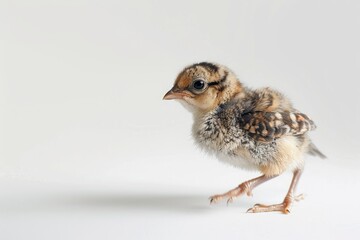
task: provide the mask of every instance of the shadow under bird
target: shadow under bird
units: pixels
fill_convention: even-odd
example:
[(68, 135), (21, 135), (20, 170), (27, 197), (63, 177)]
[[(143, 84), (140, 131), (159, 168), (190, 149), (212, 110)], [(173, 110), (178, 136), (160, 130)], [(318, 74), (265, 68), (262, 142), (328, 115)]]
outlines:
[(255, 213), (260, 212), (279, 211), (285, 213), (289, 213), (294, 202), (302, 199), (304, 195), (296, 195), (295, 190), (304, 166), (304, 156), (308, 154), (326, 158), (312, 142), (307, 133), (316, 128), (314, 122), (306, 115), (295, 109), (287, 97), (277, 91), (270, 88), (264, 88), (252, 90), (244, 86), (230, 69), (222, 65), (206, 62), (200, 62), (187, 67), (179, 74), (171, 90), (166, 93), (163, 99), (168, 100), (176, 99), (193, 114), (194, 120), (192, 130), (193, 137), (198, 146), (207, 152), (216, 156), (219, 160), (241, 168), (261, 171), (262, 175), (244, 182), (237, 187), (225, 193), (210, 197), (210, 202), (215, 203), (225, 198), (228, 203), (243, 194), (252, 195), (252, 190), (259, 185), (278, 176), (288, 170), (293, 171), (293, 177), (288, 191), (282, 203), (272, 205), (256, 204), (247, 211)]

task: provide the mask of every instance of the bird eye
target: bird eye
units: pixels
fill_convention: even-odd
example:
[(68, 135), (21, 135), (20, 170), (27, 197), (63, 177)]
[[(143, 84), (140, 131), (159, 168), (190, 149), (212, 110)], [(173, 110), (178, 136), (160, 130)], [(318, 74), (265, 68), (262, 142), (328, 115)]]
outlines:
[(204, 89), (205, 85), (205, 82), (202, 80), (195, 80), (193, 83), (193, 88), (197, 90), (201, 90)]

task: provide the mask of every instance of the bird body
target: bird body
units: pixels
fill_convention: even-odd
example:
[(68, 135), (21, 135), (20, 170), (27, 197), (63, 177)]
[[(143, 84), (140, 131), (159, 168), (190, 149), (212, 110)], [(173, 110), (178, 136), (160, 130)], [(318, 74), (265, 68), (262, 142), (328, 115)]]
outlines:
[[(193, 136), (197, 144), (207, 152), (214, 154), (222, 161), (229, 163), (234, 166), (254, 170), (259, 170), (268, 176), (281, 174), (283, 171), (290, 170), (301, 167), (304, 163), (303, 154), (309, 151), (310, 140), (307, 134), (300, 134), (315, 128), (313, 122), (304, 115), (298, 115), (297, 111), (293, 109), (288, 100), (279, 93), (269, 88), (254, 91), (248, 89), (229, 101), (220, 105), (212, 111), (205, 114), (195, 113), (193, 128)], [(268, 102), (268, 99), (278, 99), (282, 100), (275, 100), (275, 105), (277, 101), (285, 103), (279, 106), (274, 106), (274, 100)], [(263, 110), (271, 108), (272, 112), (267, 112)], [(297, 129), (293, 128), (297, 125)]]
[(195, 116), (192, 131), (193, 136), (198, 146), (207, 152), (216, 156), (219, 160), (241, 168), (260, 171), (263, 175), (240, 184), (237, 188), (223, 194), (211, 196), (211, 202), (216, 202), (224, 198), (230, 201), (244, 193), (251, 195), (251, 190), (258, 185), (279, 175), (288, 170), (293, 171), (294, 177), (288, 193), (283, 203), (269, 206), (263, 205), (256, 205), (249, 210), (253, 212), (276, 211), (289, 212), (293, 201), (298, 200), (294, 194), (295, 188), (304, 166), (304, 155), (309, 154), (325, 157), (311, 141), (307, 133), (316, 128), (314, 122), (307, 116), (294, 108), (288, 98), (279, 92), (270, 88), (264, 88), (253, 90), (243, 86), (232, 71), (224, 66), (212, 63), (202, 62), (186, 67), (178, 76), (172, 89), (165, 95), (163, 99), (177, 99)]

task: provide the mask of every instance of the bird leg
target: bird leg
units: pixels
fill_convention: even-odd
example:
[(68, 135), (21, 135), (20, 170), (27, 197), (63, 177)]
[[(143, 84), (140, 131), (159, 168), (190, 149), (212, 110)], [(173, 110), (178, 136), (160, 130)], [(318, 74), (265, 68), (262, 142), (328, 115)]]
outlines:
[(234, 199), (245, 193), (249, 196), (252, 196), (252, 190), (259, 185), (277, 176), (278, 175), (272, 176), (268, 176), (262, 175), (262, 176), (252, 179), (242, 183), (237, 187), (223, 194), (215, 195), (214, 195), (209, 198), (210, 200), (210, 204), (215, 203), (223, 199), (223, 198), (227, 198), (227, 203), (233, 202)]
[(291, 208), (294, 201), (299, 201), (303, 199), (304, 198), (303, 194), (301, 194), (297, 196), (294, 195), (297, 184), (302, 172), (299, 168), (298, 170), (294, 171), (293, 176), (293, 178), (290, 187), (286, 196), (283, 202), (279, 204), (269, 205), (258, 204), (254, 205), (255, 206), (251, 208), (246, 212), (256, 213), (260, 212), (264, 212), (279, 211), (286, 214), (290, 213)]

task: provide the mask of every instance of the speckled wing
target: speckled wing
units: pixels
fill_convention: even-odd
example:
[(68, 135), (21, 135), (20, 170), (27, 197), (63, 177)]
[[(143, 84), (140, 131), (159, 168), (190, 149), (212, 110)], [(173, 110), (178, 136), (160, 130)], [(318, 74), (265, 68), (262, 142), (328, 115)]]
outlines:
[(249, 136), (253, 138), (258, 141), (269, 142), (284, 135), (299, 135), (303, 134), (308, 131), (314, 130), (316, 127), (313, 121), (306, 115), (301, 113), (295, 112), (251, 112), (242, 114), (241, 118), (239, 122), (242, 129), (248, 132)]

